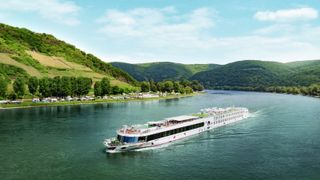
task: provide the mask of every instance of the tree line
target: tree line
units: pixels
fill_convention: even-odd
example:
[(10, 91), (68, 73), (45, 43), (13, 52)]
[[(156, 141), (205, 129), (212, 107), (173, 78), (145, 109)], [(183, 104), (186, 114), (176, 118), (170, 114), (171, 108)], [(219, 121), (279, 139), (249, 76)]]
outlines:
[(265, 88), (265, 91), (268, 92), (284, 93), (291, 94), (300, 94), (310, 96), (320, 96), (320, 84), (312, 84), (314, 85), (298, 87), (297, 86), (289, 87), (284, 87), (278, 86)]
[[(5, 98), (12, 99), (21, 98), (29, 92), (32, 96), (38, 96), (43, 98), (48, 97), (52, 97), (83, 96), (87, 95), (93, 87), (94, 95), (102, 97), (106, 95), (110, 95), (134, 92), (139, 91), (136, 89), (122, 88), (118, 86), (112, 86), (109, 79), (105, 77), (100, 81), (95, 82), (93, 86), (92, 78), (82, 77), (77, 77), (57, 76), (52, 78), (46, 77), (41, 78), (33, 77), (27, 78), (19, 76), (13, 81), (12, 88), (13, 90), (10, 94), (8, 91), (8, 85), (10, 84), (10, 80), (0, 76), (0, 97)], [(191, 93), (194, 91), (203, 91), (203, 86), (197, 81), (190, 81), (186, 80), (178, 81), (172, 81), (168, 80), (160, 82), (155, 82), (152, 80), (148, 81), (144, 81), (139, 83), (140, 88), (142, 92), (175, 92), (183, 94), (187, 93)]]
[(212, 89), (232, 90), (249, 91), (269, 92), (279, 93), (292, 94), (299, 94), (309, 96), (315, 96), (320, 97), (320, 84), (313, 84), (309, 86), (275, 86), (265, 87), (261, 86), (253, 87), (231, 86), (225, 86), (213, 87)]
[(183, 94), (187, 93), (186, 94), (192, 93), (194, 91), (202, 91), (204, 88), (197, 80), (191, 81), (186, 80), (178, 81), (164, 80), (166, 81), (155, 82), (152, 80), (148, 81), (143, 81), (140, 83), (141, 91), (144, 92), (169, 92), (174, 92)]
[(57, 97), (76, 96), (82, 96), (88, 94), (91, 88), (93, 82), (91, 78), (81, 77), (68, 77), (64, 76), (62, 77), (58, 76), (53, 78), (46, 77), (38, 79), (37, 77), (23, 78), (25, 77), (17, 77), (14, 81), (12, 85), (13, 90), (9, 95), (7, 86), (9, 85), (10, 81), (0, 77), (0, 97), (5, 98), (14, 99), (23, 97), (27, 92), (27, 87), (30, 94), (35, 95), (42, 97), (49, 97), (53, 96)]
[(114, 95), (118, 94), (129, 93), (137, 91), (137, 90), (126, 88), (122, 88), (116, 85), (115, 86), (111, 86), (111, 84), (108, 78), (102, 78), (102, 80), (100, 81), (95, 82), (94, 87), (94, 95), (102, 97), (106, 95)]
[[(12, 85), (13, 92), (8, 93), (8, 86), (10, 83), (10, 81), (0, 76), (0, 97), (5, 98), (12, 99), (21, 98), (27, 94), (27, 89), (30, 94), (34, 96), (38, 96), (43, 98), (48, 97), (62, 97), (73, 96), (71, 97), (80, 96), (84, 96), (88, 94), (92, 88), (93, 82), (91, 78), (83, 77), (76, 77), (56, 76), (58, 77), (50, 78), (46, 77), (38, 79), (37, 77), (23, 78), (25, 77), (17, 77), (14, 81)], [(95, 95), (100, 96), (104, 95), (119, 94), (125, 92), (127, 93), (133, 91), (127, 88), (123, 89), (117, 86), (111, 86), (110, 82), (107, 78), (103, 78), (102, 80), (95, 83), (94, 87)], [(97, 88), (102, 91), (98, 95)]]

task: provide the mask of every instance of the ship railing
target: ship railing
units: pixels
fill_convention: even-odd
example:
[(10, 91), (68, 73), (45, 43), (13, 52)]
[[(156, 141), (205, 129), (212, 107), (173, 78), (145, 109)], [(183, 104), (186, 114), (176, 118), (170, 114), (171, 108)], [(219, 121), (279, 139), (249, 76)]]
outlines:
[(114, 138), (106, 139), (105, 138), (104, 144), (108, 146), (112, 146), (123, 145), (123, 142), (120, 142), (117, 138), (113, 137)]
[(143, 132), (139, 129), (135, 129), (132, 127), (130, 128), (123, 128), (118, 130), (119, 132), (127, 134), (137, 134)]

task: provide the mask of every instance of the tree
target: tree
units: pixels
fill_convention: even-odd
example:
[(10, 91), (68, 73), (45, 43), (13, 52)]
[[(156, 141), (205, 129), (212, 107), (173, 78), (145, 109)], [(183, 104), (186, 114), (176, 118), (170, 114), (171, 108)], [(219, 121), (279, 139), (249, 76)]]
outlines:
[(94, 95), (97, 96), (102, 96), (102, 92), (101, 83), (102, 82), (98, 81), (94, 84)]
[(104, 77), (101, 81), (101, 89), (102, 93), (101, 96), (108, 95), (106, 94), (111, 94), (112, 92), (112, 88), (110, 82), (108, 78)]
[(92, 79), (90, 78), (82, 77), (78, 77), (77, 80), (77, 90), (76, 92), (78, 93), (76, 93), (78, 96), (87, 95), (89, 92), (91, 88), (92, 83)]
[(125, 91), (123, 89), (118, 86), (113, 86), (112, 89), (112, 94), (121, 94)]
[(57, 76), (52, 79), (51, 90), (53, 96), (60, 97), (61, 95), (61, 80), (59, 76)]
[(142, 93), (143, 92), (149, 92), (150, 90), (150, 86), (149, 82), (144, 81), (140, 83), (142, 84), (140, 85)]
[(186, 92), (184, 87), (182, 87), (179, 92), (181, 93), (179, 94), (185, 94)]
[(184, 86), (185, 87), (186, 87), (191, 85), (191, 82), (185, 79), (184, 78), (181, 82), (180, 80), (180, 84)]
[(17, 77), (13, 84), (13, 88), (15, 93), (19, 96), (17, 97), (22, 97), (25, 93), (25, 83), (23, 79), (21, 78), (23, 77)]
[(193, 93), (193, 91), (191, 87), (188, 86), (184, 88), (185, 93), (188, 94)]
[(310, 95), (315, 96), (320, 96), (320, 86), (319, 86), (315, 84), (312, 85), (308, 87), (310, 88), (308, 88), (310, 93)]
[(127, 87), (123, 89), (123, 93), (127, 93), (126, 94), (133, 92), (137, 92), (137, 90), (136, 89), (128, 88)]
[(60, 88), (61, 90), (60, 95), (63, 97), (70, 96), (72, 93), (71, 78), (69, 77), (63, 76), (61, 79), (61, 84)]
[(173, 86), (173, 82), (171, 81), (165, 81), (164, 84), (164, 91), (167, 92), (172, 92), (174, 88)]
[(195, 91), (201, 91), (205, 88), (198, 82), (200, 81), (194, 80), (191, 82), (191, 88)]
[(162, 82), (157, 82), (157, 85), (156, 83), (158, 91), (162, 92), (166, 91), (164, 89), (164, 83)]
[(49, 78), (45, 77), (39, 80), (39, 93), (40, 93), (42, 97), (48, 97), (52, 95), (51, 88), (52, 80)]
[(158, 90), (156, 85), (154, 81), (152, 79), (149, 81), (150, 87), (150, 91), (155, 92), (159, 91)]
[(306, 95), (308, 95), (309, 94), (308, 89), (307, 87), (301, 87), (300, 90), (301, 94)]
[(7, 90), (8, 82), (5, 78), (0, 76), (0, 97), (6, 98), (5, 97), (7, 93)]
[(76, 77), (72, 77), (70, 78), (71, 90), (71, 96), (75, 96), (77, 93), (78, 89), (77, 78)]
[(183, 89), (182, 85), (177, 81), (176, 80), (173, 84), (173, 88), (176, 93), (180, 92), (181, 90), (182, 89)]
[(37, 92), (39, 84), (39, 82), (37, 78), (38, 77), (31, 77), (30, 79), (29, 77), (28, 86), (29, 92), (33, 95), (35, 95), (36, 91)]

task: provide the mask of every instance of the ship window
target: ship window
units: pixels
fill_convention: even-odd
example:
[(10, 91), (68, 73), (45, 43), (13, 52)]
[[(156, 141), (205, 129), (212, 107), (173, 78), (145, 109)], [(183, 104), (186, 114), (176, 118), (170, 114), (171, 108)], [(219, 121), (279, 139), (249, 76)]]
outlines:
[(138, 137), (133, 137), (123, 136), (122, 138), (122, 142), (130, 143), (134, 143), (138, 141)]
[(165, 136), (165, 132), (162, 132), (160, 135), (160, 137), (164, 137)]
[(170, 133), (172, 136), (174, 134), (174, 130), (171, 130)]
[[(202, 123), (197, 124), (184, 127), (183, 127), (176, 129), (163, 132), (147, 136), (148, 137), (144, 137), (148, 140), (146, 141), (149, 141), (160, 138), (168, 136), (179, 133), (190, 130), (195, 129), (201, 127), (205, 126), (204, 125), (203, 121)], [(141, 136), (140, 138), (139, 136), (139, 142), (140, 140)]]
[(138, 141), (145, 141), (146, 139), (146, 137), (144, 136), (142, 136), (138, 138)]
[(117, 140), (120, 141), (121, 141), (121, 136), (119, 135), (117, 135)]

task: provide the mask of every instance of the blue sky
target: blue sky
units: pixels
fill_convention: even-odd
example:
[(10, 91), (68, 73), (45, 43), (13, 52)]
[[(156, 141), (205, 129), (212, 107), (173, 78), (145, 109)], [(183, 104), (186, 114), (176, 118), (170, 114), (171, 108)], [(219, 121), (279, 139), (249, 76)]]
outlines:
[(115, 1), (97, 0), (86, 1), (82, 0), (35, 0), (31, 1), (19, 0), (0, 0), (0, 22), (19, 27), (25, 27), (37, 32), (43, 32), (52, 34), (58, 38), (75, 45), (86, 52), (91, 53), (108, 62), (115, 61), (134, 63), (161, 61), (169, 61), (183, 63), (213, 63), (224, 64), (239, 60), (250, 59), (271, 60), (285, 62), (320, 58), (320, 23), (319, 19), (320, 1), (316, 0), (227, 0), (223, 1), (217, 0), (140, 0), (119, 0)]

